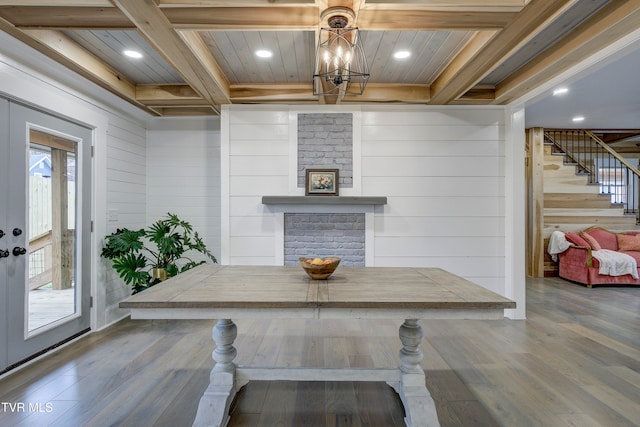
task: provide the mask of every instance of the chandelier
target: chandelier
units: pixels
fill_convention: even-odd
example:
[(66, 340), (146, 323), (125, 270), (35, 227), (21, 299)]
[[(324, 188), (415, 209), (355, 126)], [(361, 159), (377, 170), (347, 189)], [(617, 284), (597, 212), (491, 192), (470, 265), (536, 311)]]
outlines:
[(360, 42), (359, 31), (357, 27), (348, 27), (348, 18), (341, 15), (335, 15), (328, 18), (329, 28), (321, 28), (316, 53), (313, 80), (313, 95), (362, 95), (369, 77), (369, 72), (364, 51)]

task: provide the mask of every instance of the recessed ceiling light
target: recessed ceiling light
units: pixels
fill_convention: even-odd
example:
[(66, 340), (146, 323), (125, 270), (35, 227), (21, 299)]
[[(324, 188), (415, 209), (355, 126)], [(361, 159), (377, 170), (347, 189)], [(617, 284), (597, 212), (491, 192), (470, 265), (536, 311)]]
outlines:
[(140, 52), (132, 50), (127, 50), (123, 51), (123, 53), (124, 55), (129, 57), (138, 59), (143, 57), (143, 56)]
[(556, 96), (560, 95), (565, 94), (568, 92), (568, 88), (564, 87), (559, 87), (561, 88), (558, 88), (553, 91), (553, 95)]
[(268, 58), (272, 57), (273, 53), (271, 51), (267, 50), (257, 50), (256, 52), (255, 50), (255, 55), (261, 58)]
[(575, 122), (581, 122), (585, 120), (585, 117), (583, 116), (576, 116), (572, 118), (572, 121)]
[(402, 51), (398, 51), (393, 54), (394, 58), (399, 59), (403, 59), (408, 58), (411, 54), (411, 52), (404, 50), (400, 50)]

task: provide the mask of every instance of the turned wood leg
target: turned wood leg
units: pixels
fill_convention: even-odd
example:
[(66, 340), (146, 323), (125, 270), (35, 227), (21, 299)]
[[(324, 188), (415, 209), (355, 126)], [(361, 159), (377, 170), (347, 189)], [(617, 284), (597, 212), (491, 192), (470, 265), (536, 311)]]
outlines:
[(220, 319), (213, 329), (212, 336), (216, 346), (212, 354), (215, 364), (210, 374), (210, 382), (200, 401), (193, 427), (222, 427), (228, 424), (230, 406), (236, 394), (235, 381), (235, 374), (236, 366), (233, 362), (237, 354), (237, 349), (232, 345), (237, 335), (237, 327), (231, 319)]
[(434, 401), (426, 387), (425, 375), (419, 363), (423, 360), (423, 354), (419, 347), (423, 337), (423, 331), (417, 319), (406, 319), (399, 329), (399, 336), (403, 346), (399, 354), (402, 363), (399, 368), (401, 372), (401, 383), (398, 392), (404, 405), (406, 414), (405, 423), (410, 427), (440, 426), (437, 415)]

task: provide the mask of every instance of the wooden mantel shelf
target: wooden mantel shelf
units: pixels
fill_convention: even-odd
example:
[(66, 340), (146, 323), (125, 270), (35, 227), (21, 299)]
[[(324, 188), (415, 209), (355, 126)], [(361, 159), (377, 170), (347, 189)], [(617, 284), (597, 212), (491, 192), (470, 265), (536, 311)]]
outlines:
[(262, 203), (266, 205), (279, 205), (286, 204), (309, 205), (382, 205), (387, 204), (387, 197), (383, 196), (262, 196)]

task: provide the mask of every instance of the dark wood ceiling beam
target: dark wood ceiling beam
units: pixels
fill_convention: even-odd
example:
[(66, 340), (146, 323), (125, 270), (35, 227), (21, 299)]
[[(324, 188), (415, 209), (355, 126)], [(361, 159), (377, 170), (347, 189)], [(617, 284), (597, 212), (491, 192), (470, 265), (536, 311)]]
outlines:
[(478, 51), (467, 60), (461, 61), (454, 61), (432, 84), (431, 104), (448, 104), (465, 93), (527, 42), (546, 28), (565, 11), (579, 0), (531, 0), (515, 17), (507, 26), (484, 44)]
[(200, 95), (211, 103), (213, 108), (219, 111), (219, 105), (230, 103), (228, 81), (220, 72), (218, 68), (212, 69), (209, 64), (203, 63), (199, 57), (192, 51), (192, 47), (174, 30), (171, 24), (162, 12), (152, 0), (113, 0), (114, 4), (127, 15), (149, 42), (181, 75), (188, 84)]
[(517, 71), (498, 84), (496, 88), (495, 104), (507, 104), (553, 79), (594, 54), (604, 49), (627, 35), (640, 28), (640, 8), (637, 0), (616, 0), (603, 8), (555, 44)]

